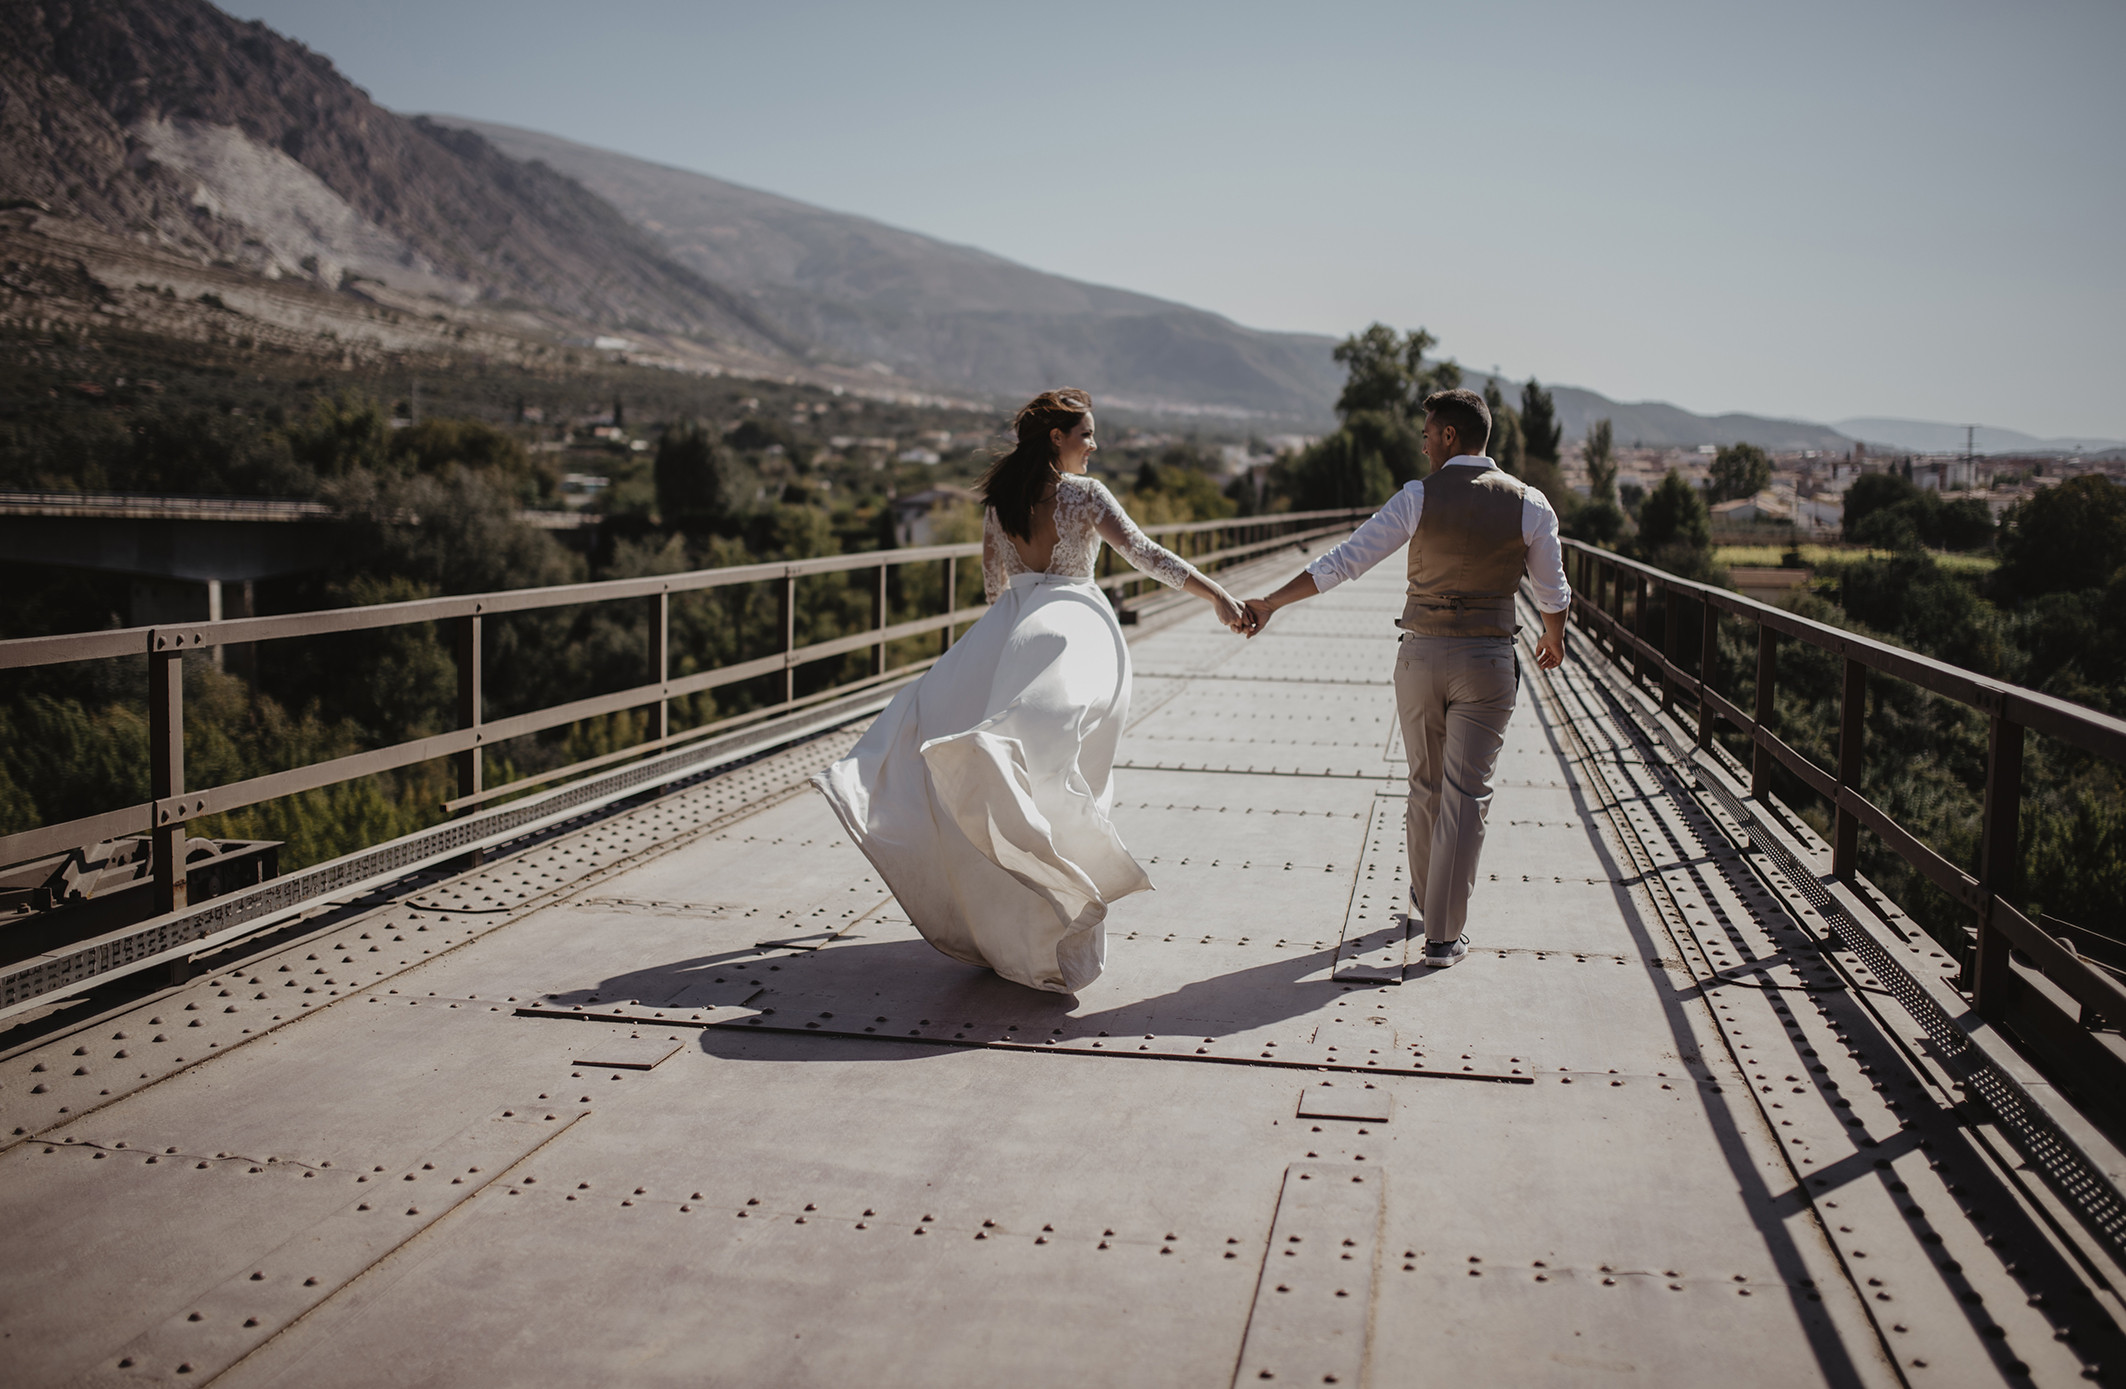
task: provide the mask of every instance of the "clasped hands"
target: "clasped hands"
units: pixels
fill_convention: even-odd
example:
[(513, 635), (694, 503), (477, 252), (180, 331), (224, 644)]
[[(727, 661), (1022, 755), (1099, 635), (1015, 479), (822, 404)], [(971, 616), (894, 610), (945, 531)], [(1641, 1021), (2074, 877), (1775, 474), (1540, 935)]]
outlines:
[(1264, 599), (1237, 600), (1221, 590), (1214, 600), (1220, 621), (1236, 634), (1251, 638), (1262, 631), (1274, 609)]
[[(1248, 638), (1260, 635), (1279, 605), (1264, 597), (1238, 601), (1220, 589), (1216, 601), (1220, 619), (1231, 631)], [(1535, 643), (1536, 666), (1544, 671), (1554, 669), (1562, 664), (1564, 657), (1564, 614), (1546, 614), (1545, 629)]]

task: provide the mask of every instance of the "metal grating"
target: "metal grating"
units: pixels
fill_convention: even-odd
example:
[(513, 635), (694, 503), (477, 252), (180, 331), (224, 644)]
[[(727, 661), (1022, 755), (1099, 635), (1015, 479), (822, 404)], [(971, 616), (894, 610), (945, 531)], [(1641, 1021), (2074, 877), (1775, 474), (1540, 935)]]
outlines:
[[(1597, 666), (1599, 690), (1624, 720), (1662, 743), (1674, 761), (1669, 766), (1650, 760), (1685, 795), (1695, 789), (1709, 795), (1749, 833), (1751, 847), (1772, 860), (1821, 917), (1839, 946), (1858, 956), (1925, 1033), (1942, 1058), (1966, 1082), (1967, 1093), (1980, 1101), (2023, 1155), (2114, 1258), (2126, 1262), (2126, 1200), (2082, 1150), (2068, 1138), (2013, 1077), (2002, 1071), (1940, 1007), (1926, 990), (1821, 883), (1816, 872), (1801, 861), (1734, 790), (1724, 770), (1678, 740), (1673, 731), (1613, 688), (1616, 672)], [(1674, 773), (1679, 766), (1695, 772), (1694, 788)]]
[(810, 717), (794, 727), (761, 727), (584, 780), (529, 799), (451, 822), (161, 918), (75, 948), (27, 960), (0, 972), (0, 1010), (17, 1010), (90, 982), (116, 976), (280, 918), (349, 891), (476, 848), (489, 847), (625, 797), (715, 771), (730, 771), (875, 711), (891, 697), (898, 684), (867, 691), (846, 705), (806, 711)]

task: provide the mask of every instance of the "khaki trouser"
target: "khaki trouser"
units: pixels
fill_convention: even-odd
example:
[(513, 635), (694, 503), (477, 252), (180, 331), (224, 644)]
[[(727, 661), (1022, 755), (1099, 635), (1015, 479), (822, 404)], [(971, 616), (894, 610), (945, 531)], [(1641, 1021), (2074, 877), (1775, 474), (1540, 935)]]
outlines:
[(1409, 765), (1408, 852), (1413, 891), (1429, 940), (1452, 940), (1461, 934), (1482, 848), (1495, 768), (1517, 695), (1518, 663), (1510, 637), (1452, 637), (1405, 634), (1400, 642), (1395, 678), (1398, 712)]

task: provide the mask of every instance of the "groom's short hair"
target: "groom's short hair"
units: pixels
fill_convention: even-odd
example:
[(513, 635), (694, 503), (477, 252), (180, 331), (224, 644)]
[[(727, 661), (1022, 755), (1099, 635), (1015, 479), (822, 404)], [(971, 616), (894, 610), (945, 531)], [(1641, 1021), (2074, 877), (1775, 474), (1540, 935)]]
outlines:
[(1435, 417), (1442, 426), (1450, 426), (1456, 430), (1458, 442), (1467, 453), (1481, 455), (1486, 446), (1492, 426), (1490, 411), (1482, 395), (1465, 388), (1434, 392), (1422, 401), (1426, 415)]

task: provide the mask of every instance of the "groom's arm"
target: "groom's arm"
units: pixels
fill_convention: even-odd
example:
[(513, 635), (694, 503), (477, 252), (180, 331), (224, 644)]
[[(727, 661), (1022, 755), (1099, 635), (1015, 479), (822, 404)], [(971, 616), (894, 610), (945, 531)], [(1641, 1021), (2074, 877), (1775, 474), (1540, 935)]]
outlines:
[(1280, 608), (1317, 594), (1320, 590), (1311, 571), (1303, 570), (1291, 580), (1269, 595), (1249, 600), (1245, 604), (1248, 620), (1245, 634), (1251, 637), (1261, 632), (1274, 612)]
[(1243, 631), (1250, 637), (1259, 633), (1276, 609), (1315, 595), (1362, 574), (1409, 543), (1421, 519), (1423, 503), (1423, 482), (1406, 484), (1344, 542), (1327, 551), (1287, 584), (1266, 597), (1251, 600), (1246, 604), (1248, 621)]

